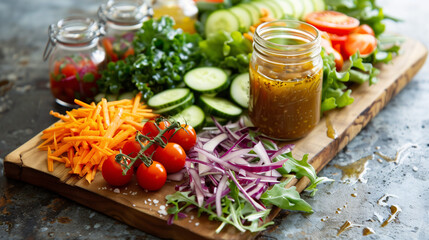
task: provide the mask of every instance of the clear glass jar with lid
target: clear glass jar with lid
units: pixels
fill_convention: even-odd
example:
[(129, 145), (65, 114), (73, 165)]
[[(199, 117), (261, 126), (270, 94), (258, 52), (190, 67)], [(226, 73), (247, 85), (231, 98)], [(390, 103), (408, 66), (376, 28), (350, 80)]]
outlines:
[(134, 54), (132, 43), (135, 34), (142, 26), (143, 22), (148, 20), (153, 16), (151, 5), (147, 0), (110, 0), (105, 4), (101, 5), (98, 11), (99, 20), (104, 27), (104, 36), (101, 41), (103, 46), (106, 50), (108, 61), (116, 62), (118, 60), (124, 59), (128, 56)]
[(49, 39), (44, 52), (43, 57), (45, 61), (49, 59), (49, 65), (50, 89), (57, 102), (61, 105), (71, 107), (75, 106), (74, 99), (78, 99), (90, 103), (98, 92), (96, 81), (100, 78), (99, 69), (105, 66), (105, 51), (99, 44), (100, 29), (98, 24), (93, 18), (79, 17), (70, 17), (62, 19), (55, 24), (50, 25), (48, 30), (49, 34)]
[(253, 50), (250, 66), (250, 89), (249, 116), (254, 125), (259, 128), (259, 131), (269, 137), (280, 140), (291, 140), (303, 137), (309, 133), (317, 124), (320, 118), (321, 96), (323, 77), (323, 62), (320, 54), (321, 48), (321, 39), (320, 32), (312, 26), (303, 22), (292, 20), (281, 20), (264, 23), (257, 27), (254, 35)]

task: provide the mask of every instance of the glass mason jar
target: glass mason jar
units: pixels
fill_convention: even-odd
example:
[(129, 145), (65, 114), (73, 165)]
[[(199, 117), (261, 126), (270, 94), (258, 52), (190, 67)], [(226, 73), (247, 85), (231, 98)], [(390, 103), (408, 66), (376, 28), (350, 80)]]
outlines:
[(101, 5), (98, 11), (98, 16), (100, 21), (104, 27), (104, 36), (101, 41), (103, 46), (106, 51), (108, 61), (116, 62), (118, 60), (124, 60), (127, 56), (135, 54), (132, 44), (135, 34), (142, 26), (143, 22), (148, 20), (153, 16), (151, 6), (144, 0), (110, 0), (105, 4)]
[(280, 20), (262, 24), (257, 27), (253, 39), (253, 52), (250, 64), (250, 91), (249, 116), (251, 120), (261, 133), (271, 138), (279, 140), (291, 140), (303, 137), (309, 133), (317, 124), (320, 118), (321, 97), (323, 70), (323, 62), (320, 54), (321, 48), (321, 37), (319, 31), (311, 25), (296, 20)]
[(98, 23), (94, 20), (90, 18), (80, 17), (71, 17), (62, 19), (55, 24), (50, 25), (48, 30), (49, 34), (49, 39), (44, 52), (44, 58), (45, 62), (49, 57), (50, 85), (51, 91), (57, 102), (61, 105), (71, 107), (76, 106), (73, 99), (78, 99), (87, 102), (93, 101), (94, 96), (98, 93), (96, 81), (100, 78), (99, 68), (103, 67), (105, 62), (105, 50), (98, 44), (100, 33)]

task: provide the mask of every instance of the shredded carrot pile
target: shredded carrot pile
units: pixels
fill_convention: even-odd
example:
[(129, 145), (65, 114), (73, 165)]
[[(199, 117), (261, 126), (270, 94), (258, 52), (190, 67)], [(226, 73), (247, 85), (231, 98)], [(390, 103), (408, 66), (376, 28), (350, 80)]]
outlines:
[(261, 10), (261, 16), (258, 23), (255, 24), (251, 26), (250, 27), (249, 29), (250, 33), (243, 33), (243, 36), (247, 39), (251, 41), (253, 41), (253, 35), (256, 29), (259, 25), (263, 23), (272, 21), (277, 20), (269, 15), (269, 11), (267, 9), (263, 8)]
[(128, 99), (108, 102), (104, 98), (97, 104), (94, 103), (88, 104), (78, 100), (74, 102), (82, 108), (70, 110), (64, 115), (51, 111), (50, 114), (62, 120), (56, 123), (51, 127), (43, 131), (41, 138), (45, 141), (38, 146), (39, 149), (47, 151), (47, 162), (48, 170), (52, 172), (54, 169), (54, 161), (62, 163), (67, 167), (71, 169), (69, 173), (78, 175), (85, 178), (90, 184), (93, 180), (98, 169), (101, 170), (102, 164), (110, 155), (117, 154), (127, 140), (134, 139), (137, 130), (142, 130), (143, 125), (142, 120), (156, 117), (157, 115), (140, 102), (142, 94), (138, 94), (132, 101)]

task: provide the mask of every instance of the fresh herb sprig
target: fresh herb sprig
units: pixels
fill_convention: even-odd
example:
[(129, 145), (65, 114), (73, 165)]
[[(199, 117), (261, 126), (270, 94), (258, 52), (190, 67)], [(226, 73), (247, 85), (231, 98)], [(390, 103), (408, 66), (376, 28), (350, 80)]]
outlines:
[(135, 55), (130, 56), (123, 61), (113, 62), (109, 63), (106, 70), (102, 74), (102, 78), (97, 82), (99, 86), (100, 91), (104, 93), (118, 94), (122, 92), (134, 92), (139, 91), (143, 94), (142, 98), (146, 100), (156, 93), (166, 89), (178, 87), (183, 84), (183, 77), (187, 71), (197, 66), (200, 62), (202, 57), (199, 48), (199, 44), (201, 37), (197, 34), (191, 34), (185, 33), (180, 29), (174, 29), (174, 20), (169, 17), (162, 17), (157, 20), (152, 19), (143, 23), (142, 27), (136, 34), (133, 43)]

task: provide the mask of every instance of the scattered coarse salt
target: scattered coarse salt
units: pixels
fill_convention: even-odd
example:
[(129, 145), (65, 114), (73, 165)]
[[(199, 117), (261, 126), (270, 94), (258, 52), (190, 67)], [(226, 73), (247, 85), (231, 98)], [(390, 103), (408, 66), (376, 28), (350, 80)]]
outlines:
[(164, 209), (166, 208), (161, 208), (160, 206), (160, 210), (159, 208), (158, 213), (161, 215), (167, 216), (168, 214), (166, 210)]
[(190, 219), (191, 217), (191, 220), (194, 219), (194, 215), (191, 215)]
[(418, 170), (418, 167), (414, 166), (413, 166), (412, 170), (415, 172), (419, 171)]
[(151, 202), (152, 201), (149, 197), (148, 201)]
[(93, 211), (89, 216), (89, 218), (91, 218), (95, 216), (95, 213)]
[(120, 189), (116, 188), (112, 191), (115, 193), (120, 193)]
[(149, 206), (152, 206), (152, 203), (149, 203)]
[(144, 203), (147, 204), (147, 201), (145, 199)]
[(123, 193), (123, 195), (128, 195), (128, 193)]
[(155, 199), (152, 201), (156, 204), (159, 203), (159, 200)]
[(160, 208), (161, 210), (167, 208), (163, 205), (161, 205)]
[(100, 227), (102, 225), (100, 223), (96, 223), (94, 226), (94, 229), (96, 229)]
[(198, 226), (199, 224), (199, 222), (197, 222), (196, 221), (195, 226)]
[(136, 207), (136, 205), (134, 204), (131, 206)]

